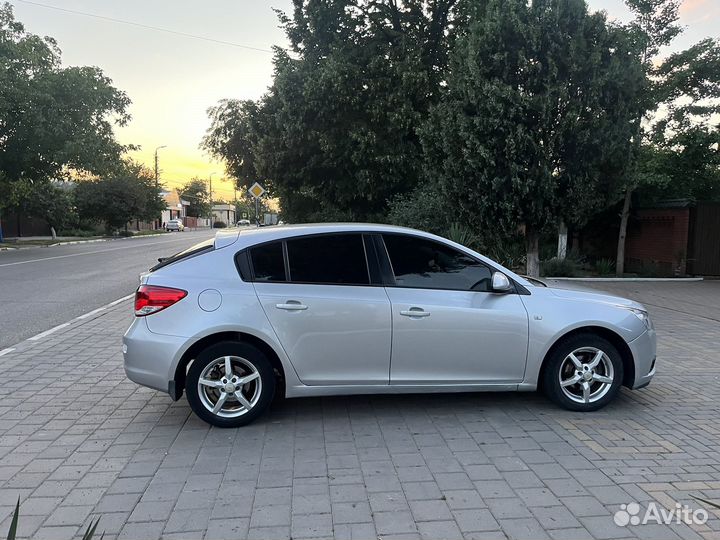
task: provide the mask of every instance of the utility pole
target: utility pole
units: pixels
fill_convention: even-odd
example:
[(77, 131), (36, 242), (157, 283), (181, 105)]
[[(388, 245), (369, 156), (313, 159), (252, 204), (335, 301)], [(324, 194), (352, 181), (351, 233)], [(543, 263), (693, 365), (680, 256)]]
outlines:
[[(155, 187), (157, 192), (159, 193), (159, 171), (158, 154), (158, 150), (168, 147), (166, 145), (162, 145), (157, 147), (154, 152), (154, 165)], [(155, 228), (159, 228), (162, 222), (162, 212), (156, 224)]]
[(214, 172), (209, 174), (209, 196), (211, 208), (210, 219), (210, 224), (211, 228), (213, 227), (214, 215), (213, 208), (212, 185), (212, 176), (218, 173)]

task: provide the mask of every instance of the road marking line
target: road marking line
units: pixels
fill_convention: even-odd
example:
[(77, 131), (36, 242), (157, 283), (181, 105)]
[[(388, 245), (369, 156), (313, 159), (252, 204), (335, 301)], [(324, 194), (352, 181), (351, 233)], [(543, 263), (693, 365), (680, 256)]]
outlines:
[(57, 331), (70, 325), (70, 322), (65, 323), (61, 324), (41, 333), (29, 338), (28, 337), (28, 341), (36, 341), (53, 333)]
[(77, 317), (76, 316), (76, 320), (82, 320), (91, 316), (97, 313), (106, 309), (104, 306), (88, 312), (84, 314)]
[(132, 298), (135, 296), (135, 293), (132, 293), (116, 300), (106, 305), (108, 307), (114, 306), (122, 302)]
[(160, 245), (170, 243), (174, 243), (186, 241), (185, 237), (180, 239), (170, 240), (162, 242), (153, 242), (145, 244), (128, 245), (121, 247), (107, 249), (103, 249), (79, 253), (62, 255), (22, 261), (0, 264), (0, 267), (4, 267), (46, 261), (94, 254), (110, 252), (120, 250), (137, 248), (138, 247)]
[(12, 352), (16, 350), (15, 348), (5, 348), (7, 349), (0, 350), (0, 357), (1, 357)]

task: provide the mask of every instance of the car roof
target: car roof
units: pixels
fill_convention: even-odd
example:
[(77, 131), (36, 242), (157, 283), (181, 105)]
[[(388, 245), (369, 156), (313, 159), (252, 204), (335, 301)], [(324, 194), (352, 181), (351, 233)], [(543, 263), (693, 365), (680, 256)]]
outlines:
[(432, 237), (429, 233), (405, 227), (384, 224), (368, 223), (339, 223), (315, 223), (267, 226), (256, 228), (245, 229), (240, 232), (240, 239), (246, 238), (249, 243), (256, 243), (274, 239), (314, 234), (349, 232), (392, 232), (418, 235)]

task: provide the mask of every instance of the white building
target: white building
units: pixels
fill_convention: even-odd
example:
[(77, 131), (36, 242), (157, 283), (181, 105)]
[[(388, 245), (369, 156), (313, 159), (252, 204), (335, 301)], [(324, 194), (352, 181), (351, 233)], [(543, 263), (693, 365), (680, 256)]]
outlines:
[(230, 204), (216, 204), (212, 206), (212, 219), (213, 223), (220, 221), (225, 223), (228, 226), (233, 226), (236, 222), (236, 209), (234, 205)]

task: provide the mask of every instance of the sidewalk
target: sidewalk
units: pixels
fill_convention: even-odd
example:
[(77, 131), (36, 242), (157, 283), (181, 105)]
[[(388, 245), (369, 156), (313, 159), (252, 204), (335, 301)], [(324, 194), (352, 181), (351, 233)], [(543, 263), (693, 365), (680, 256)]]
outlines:
[(251, 426), (235, 430), (212, 429), (191, 414), (184, 398), (175, 404), (163, 394), (136, 386), (124, 377), (120, 337), (132, 319), (130, 301), (124, 301), (93, 316), (78, 320), (36, 341), (24, 341), (0, 359), (0, 534), (6, 533), (17, 497), (21, 499), (19, 537), (38, 539), (79, 538), (92, 517), (101, 517), (97, 536), (104, 530), (106, 539), (207, 538), (410, 538), (687, 538), (711, 540), (720, 537), (720, 511), (713, 511), (706, 525), (616, 525), (613, 519), (621, 504), (658, 502), (665, 509), (674, 509), (676, 501), (694, 508), (707, 508), (691, 496), (720, 501), (720, 370), (716, 350), (720, 326), (716, 321), (663, 308), (651, 309), (660, 334), (659, 374), (647, 390), (628, 392), (602, 412), (583, 415), (560, 410), (536, 394), (472, 394), (354, 397), (287, 400)]

